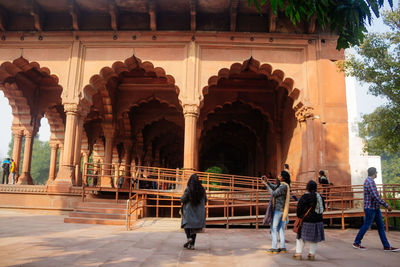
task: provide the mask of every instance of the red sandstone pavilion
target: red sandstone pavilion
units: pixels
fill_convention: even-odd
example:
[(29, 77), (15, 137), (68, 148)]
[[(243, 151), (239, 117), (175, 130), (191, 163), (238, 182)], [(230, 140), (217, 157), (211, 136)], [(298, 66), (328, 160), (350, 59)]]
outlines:
[[(104, 164), (117, 164), (203, 171), (212, 166), (223, 166), (229, 174), (255, 177), (270, 172), (275, 174), (282, 169), (283, 163), (289, 163), (294, 180), (304, 181), (314, 178), (320, 169), (327, 170), (331, 180), (337, 185), (350, 184), (347, 112), (344, 74), (338, 71), (334, 62), (344, 58), (344, 52), (336, 50), (337, 36), (322, 30), (314, 20), (293, 25), (283, 14), (274, 15), (267, 6), (262, 8), (262, 16), (244, 0), (152, 0), (51, 0), (17, 1), (0, 0), (0, 88), (9, 100), (14, 118), (12, 126), (14, 137), (13, 157), (17, 166), (22, 165), (22, 173), (18, 174), (18, 184), (32, 184), (30, 169), (33, 139), (40, 126), (40, 118), (47, 117), (51, 130), (51, 152), (50, 169), (47, 191), (52, 192), (70, 192), (74, 186), (82, 185), (83, 167), (90, 160)], [(25, 138), (24, 157), (20, 159), (22, 138)], [(103, 178), (101, 187), (113, 186)], [(60, 165), (58, 172), (56, 166), (58, 153)]]

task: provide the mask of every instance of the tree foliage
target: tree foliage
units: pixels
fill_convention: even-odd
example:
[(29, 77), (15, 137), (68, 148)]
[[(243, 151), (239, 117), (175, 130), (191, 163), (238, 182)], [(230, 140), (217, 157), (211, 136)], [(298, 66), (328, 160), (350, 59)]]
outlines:
[[(270, 4), (273, 12), (276, 14), (281, 10), (295, 25), (301, 21), (309, 21), (312, 16), (315, 16), (318, 24), (324, 29), (329, 28), (332, 32), (336, 32), (339, 37), (337, 43), (337, 50), (342, 49), (361, 44), (367, 31), (366, 26), (367, 23), (371, 24), (373, 16), (380, 17), (379, 8), (383, 6), (385, 0), (269, 0), (248, 0), (248, 5), (254, 5), (261, 13), (261, 6)], [(393, 7), (393, 0), (388, 0), (389, 5)]]
[(347, 75), (355, 77), (369, 86), (369, 93), (386, 98), (388, 103), (383, 106), (379, 107), (372, 113), (363, 116), (360, 125), (360, 136), (365, 138), (366, 141), (365, 150), (372, 154), (381, 155), (382, 163), (382, 174), (384, 183), (400, 183), (400, 155), (399, 151), (400, 145), (400, 39), (400, 9), (383, 13), (384, 23), (390, 27), (390, 31), (383, 33), (371, 33), (367, 35), (362, 45), (356, 49), (357, 55), (350, 56), (340, 67), (345, 70)]
[[(38, 135), (34, 139), (33, 149), (32, 153), (31, 170), (31, 174), (34, 184), (45, 184), (48, 179), (49, 174), (50, 158), (50, 154), (51, 150), (47, 141), (40, 141)], [(22, 174), (22, 169), (24, 154), (24, 140), (22, 144), (20, 163), (20, 169), (19, 173)], [(14, 140), (13, 136), (11, 142), (9, 143), (9, 147), (8, 156), (12, 159), (12, 152)]]
[(390, 27), (391, 31), (383, 33), (372, 33), (367, 35), (362, 45), (356, 49), (357, 55), (350, 56), (340, 67), (346, 71), (346, 75), (354, 76), (362, 82), (367, 83), (370, 93), (376, 96), (384, 97), (388, 102), (383, 106), (378, 108), (371, 114), (364, 115), (360, 124), (360, 135), (367, 139), (366, 150), (371, 153), (378, 154), (383, 154), (384, 152), (395, 153), (399, 151), (400, 145), (400, 41), (400, 9), (383, 13), (384, 23)]
[(394, 154), (387, 152), (386, 152), (381, 155), (382, 163), (382, 173), (383, 183), (387, 184), (389, 183), (396, 184), (400, 184), (400, 153)]

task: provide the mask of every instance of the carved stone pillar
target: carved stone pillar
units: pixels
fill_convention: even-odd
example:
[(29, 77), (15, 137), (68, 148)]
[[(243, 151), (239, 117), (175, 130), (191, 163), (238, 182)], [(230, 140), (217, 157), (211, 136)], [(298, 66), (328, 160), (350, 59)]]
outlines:
[(102, 173), (101, 186), (104, 187), (113, 187), (112, 176), (111, 178), (112, 160), (114, 132), (114, 130), (113, 129), (109, 129), (104, 131), (105, 139), (105, 143), (104, 164), (104, 168)]
[[(130, 139), (126, 139), (123, 143), (124, 149), (124, 154), (122, 162), (124, 167), (123, 168), (123, 174), (127, 177), (130, 173), (131, 158), (132, 146), (132, 142)], [(125, 179), (123, 185), (124, 189), (126, 187), (129, 187), (129, 179)]]
[(315, 129), (314, 124), (314, 115), (312, 107), (305, 106), (301, 106), (300, 108), (295, 109), (295, 114), (300, 124), (302, 135), (302, 154), (301, 165), (299, 176), (300, 180), (305, 181), (314, 178), (316, 175), (316, 165), (315, 142), (316, 142), (314, 133)]
[(61, 166), (61, 162), (63, 162), (63, 161), (64, 145), (62, 144), (58, 144), (59, 150), (60, 151), (59, 156), (59, 166)]
[(84, 178), (86, 179), (82, 180), (82, 183), (86, 184), (88, 183), (87, 180), (87, 176), (85, 175), (87, 171), (86, 171), (88, 166), (87, 165), (88, 161), (89, 162), (90, 153), (87, 149), (86, 151), (83, 151), (83, 164), (82, 177), (86, 177)]
[(74, 156), (74, 160), (73, 164), (75, 167), (75, 179), (74, 183), (77, 187), (78, 186), (82, 185), (81, 164), (81, 153), (82, 135), (84, 119), (84, 115), (83, 117), (82, 115), (78, 117), (78, 121), (76, 129), (75, 143)]
[(193, 105), (183, 105), (185, 122), (184, 145), (184, 169), (195, 170), (196, 164), (195, 162), (197, 158), (196, 154), (197, 150), (197, 137), (196, 139), (197, 131), (196, 132), (197, 125), (197, 121), (199, 114), (199, 106), (193, 104)]
[(55, 178), (56, 172), (57, 156), (58, 144), (55, 142), (50, 141), (49, 144), (49, 145), (51, 149), (50, 163), (49, 174), (48, 180), (46, 184), (49, 184), (53, 182)]
[(68, 103), (64, 105), (64, 109), (66, 113), (66, 125), (65, 129), (64, 150), (62, 156), (62, 160), (60, 163), (60, 167), (56, 179), (50, 184), (48, 189), (49, 191), (64, 192), (69, 192), (72, 186), (72, 182), (75, 176), (75, 168), (73, 164), (74, 158), (75, 144), (76, 130), (78, 119), (78, 105), (74, 103)]
[(22, 140), (23, 134), (23, 130), (17, 129), (19, 130), (13, 130), (14, 139), (13, 150), (12, 159), (14, 160), (15, 166), (15, 179), (17, 180), (19, 175), (20, 161), (21, 156)]
[(28, 184), (32, 185), (33, 181), (30, 173), (33, 143), (34, 134), (33, 130), (26, 130), (24, 131), (25, 137), (24, 154), (22, 170), (22, 173), (18, 180), (18, 184)]

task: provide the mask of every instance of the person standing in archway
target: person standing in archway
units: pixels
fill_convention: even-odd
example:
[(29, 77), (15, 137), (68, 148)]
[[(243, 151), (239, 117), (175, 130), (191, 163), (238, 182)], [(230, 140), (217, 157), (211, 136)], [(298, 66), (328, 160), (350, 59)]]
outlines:
[(12, 184), (15, 184), (15, 163), (13, 159), (11, 159), (10, 172), (11, 174)]
[[(289, 204), (290, 196), (290, 174), (285, 171), (281, 171), (281, 173), (278, 177), (280, 184), (274, 185), (267, 181), (268, 182), (263, 181), (269, 191), (273, 197), (273, 212), (271, 228), (272, 248), (265, 252), (274, 254), (281, 253), (286, 253), (285, 237), (284, 233), (286, 225), (288, 221)], [(278, 248), (278, 232), (280, 239), (280, 248)]]
[(8, 178), (10, 173), (10, 169), (11, 163), (9, 158), (6, 158), (2, 163), (2, 168), (3, 172), (2, 179), (2, 184), (8, 184)]
[(182, 218), (181, 227), (184, 228), (187, 237), (187, 241), (184, 245), (184, 248), (189, 249), (194, 249), (196, 238), (196, 234), (202, 231), (206, 224), (206, 213), (205, 206), (207, 199), (206, 192), (201, 182), (196, 174), (192, 174), (187, 184), (187, 186), (180, 200), (183, 204), (182, 209)]

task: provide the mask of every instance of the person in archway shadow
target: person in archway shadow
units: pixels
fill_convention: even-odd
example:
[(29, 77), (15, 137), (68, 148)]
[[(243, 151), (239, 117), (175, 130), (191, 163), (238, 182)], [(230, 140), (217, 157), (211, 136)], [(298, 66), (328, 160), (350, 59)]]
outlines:
[(183, 204), (181, 212), (182, 214), (181, 228), (184, 228), (187, 238), (187, 242), (183, 246), (187, 249), (195, 249), (196, 234), (202, 231), (206, 224), (206, 213), (205, 206), (207, 199), (206, 192), (201, 182), (196, 174), (192, 174), (189, 179), (185, 190), (180, 200)]
[[(280, 183), (276, 185), (270, 183), (263, 180), (263, 182), (273, 197), (272, 199), (273, 203), (273, 211), (271, 227), (270, 229), (272, 241), (272, 248), (265, 252), (273, 254), (282, 253), (286, 253), (285, 237), (284, 233), (286, 225), (288, 221), (288, 217), (290, 196), (290, 175), (287, 171), (282, 171), (278, 177)], [(278, 232), (280, 239), (280, 248), (278, 248)]]
[(318, 182), (323, 189), (322, 192), (322, 196), (324, 200), (327, 200), (328, 206), (329, 209), (329, 192), (330, 192), (329, 188), (331, 184), (324, 171), (322, 170), (320, 170), (319, 173)]

